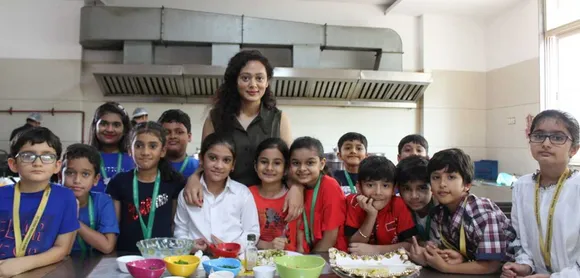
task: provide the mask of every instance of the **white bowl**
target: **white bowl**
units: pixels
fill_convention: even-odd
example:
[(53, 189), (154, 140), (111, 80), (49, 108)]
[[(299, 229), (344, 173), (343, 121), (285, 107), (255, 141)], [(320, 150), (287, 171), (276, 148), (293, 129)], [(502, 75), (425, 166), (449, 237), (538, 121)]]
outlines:
[(125, 256), (119, 257), (116, 259), (118, 266), (119, 270), (124, 273), (129, 273), (126, 264), (130, 262), (140, 260), (144, 260), (144, 257), (140, 256), (128, 255), (130, 256)]
[(275, 276), (276, 268), (271, 266), (258, 266), (253, 268), (254, 276), (256, 278), (272, 278)]
[(208, 278), (233, 278), (235, 277), (233, 273), (229, 271), (216, 271), (218, 272), (214, 272), (209, 275)]

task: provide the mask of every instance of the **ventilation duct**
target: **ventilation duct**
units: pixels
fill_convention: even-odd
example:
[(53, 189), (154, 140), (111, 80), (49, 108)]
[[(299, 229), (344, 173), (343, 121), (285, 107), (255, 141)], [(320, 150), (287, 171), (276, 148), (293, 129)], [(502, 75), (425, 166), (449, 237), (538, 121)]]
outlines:
[[(292, 49), (293, 68), (275, 67), (274, 78), (270, 85), (280, 103), (298, 105), (359, 106), (397, 107), (413, 108), (431, 81), (431, 75), (427, 73), (402, 72), (402, 44), (399, 35), (393, 30), (385, 28), (368, 28), (322, 25), (164, 8), (135, 8), (100, 6), (84, 6), (81, 11), (81, 25), (80, 42), (83, 47), (90, 49), (123, 49), (124, 64), (94, 64), (91, 69), (104, 95), (110, 97), (131, 97), (132, 101), (184, 102), (197, 103), (207, 102), (221, 83), (227, 62), (244, 45), (267, 47), (286, 47)], [(153, 48), (154, 44), (177, 45), (212, 45), (212, 65), (153, 65)], [(371, 51), (376, 53), (374, 70), (320, 68), (320, 54), (323, 49)]]

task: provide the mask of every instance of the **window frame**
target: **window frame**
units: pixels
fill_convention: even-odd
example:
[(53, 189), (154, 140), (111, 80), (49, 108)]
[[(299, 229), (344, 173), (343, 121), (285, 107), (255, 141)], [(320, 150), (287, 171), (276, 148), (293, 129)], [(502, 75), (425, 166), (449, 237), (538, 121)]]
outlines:
[[(541, 13), (540, 24), (542, 31), (543, 42), (540, 48), (540, 56), (542, 60), (541, 77), (542, 83), (541, 110), (550, 109), (560, 109), (559, 95), (559, 40), (571, 36), (580, 36), (580, 15), (577, 20), (549, 29), (547, 27), (548, 16), (558, 16), (557, 12), (553, 14), (547, 14), (546, 0), (541, 0), (540, 13)], [(570, 160), (570, 164), (576, 166), (580, 166), (580, 153)]]

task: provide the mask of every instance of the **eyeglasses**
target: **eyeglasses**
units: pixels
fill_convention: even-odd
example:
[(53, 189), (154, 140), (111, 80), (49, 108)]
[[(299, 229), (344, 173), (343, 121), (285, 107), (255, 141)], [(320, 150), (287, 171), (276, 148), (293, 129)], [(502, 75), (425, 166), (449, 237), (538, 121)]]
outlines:
[(23, 152), (16, 155), (15, 158), (19, 158), (21, 162), (26, 163), (34, 163), (38, 157), (41, 161), (44, 164), (50, 164), (54, 163), (57, 159), (57, 158), (56, 154), (50, 154), (52, 153), (38, 155), (32, 152)]
[(568, 140), (574, 140), (568, 136), (564, 134), (560, 134), (538, 133), (533, 133), (529, 135), (529, 139), (530, 143), (542, 143), (547, 139), (545, 138), (549, 138), (550, 142), (555, 145), (561, 145), (565, 144)]

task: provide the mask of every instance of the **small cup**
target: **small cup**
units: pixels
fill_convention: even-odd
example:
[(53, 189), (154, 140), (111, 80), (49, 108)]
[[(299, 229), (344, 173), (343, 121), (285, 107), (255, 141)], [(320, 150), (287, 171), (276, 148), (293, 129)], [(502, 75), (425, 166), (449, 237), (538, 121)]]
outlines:
[(119, 270), (124, 273), (129, 273), (126, 264), (133, 261), (142, 260), (145, 258), (141, 256), (137, 256), (129, 255), (130, 256), (125, 256), (119, 257), (116, 259), (118, 266)]
[(256, 278), (273, 278), (275, 274), (276, 268), (271, 266), (258, 266), (253, 268), (254, 276)]
[(217, 272), (213, 272), (207, 277), (210, 278), (233, 278), (235, 277), (233, 273), (228, 271), (215, 271)]

